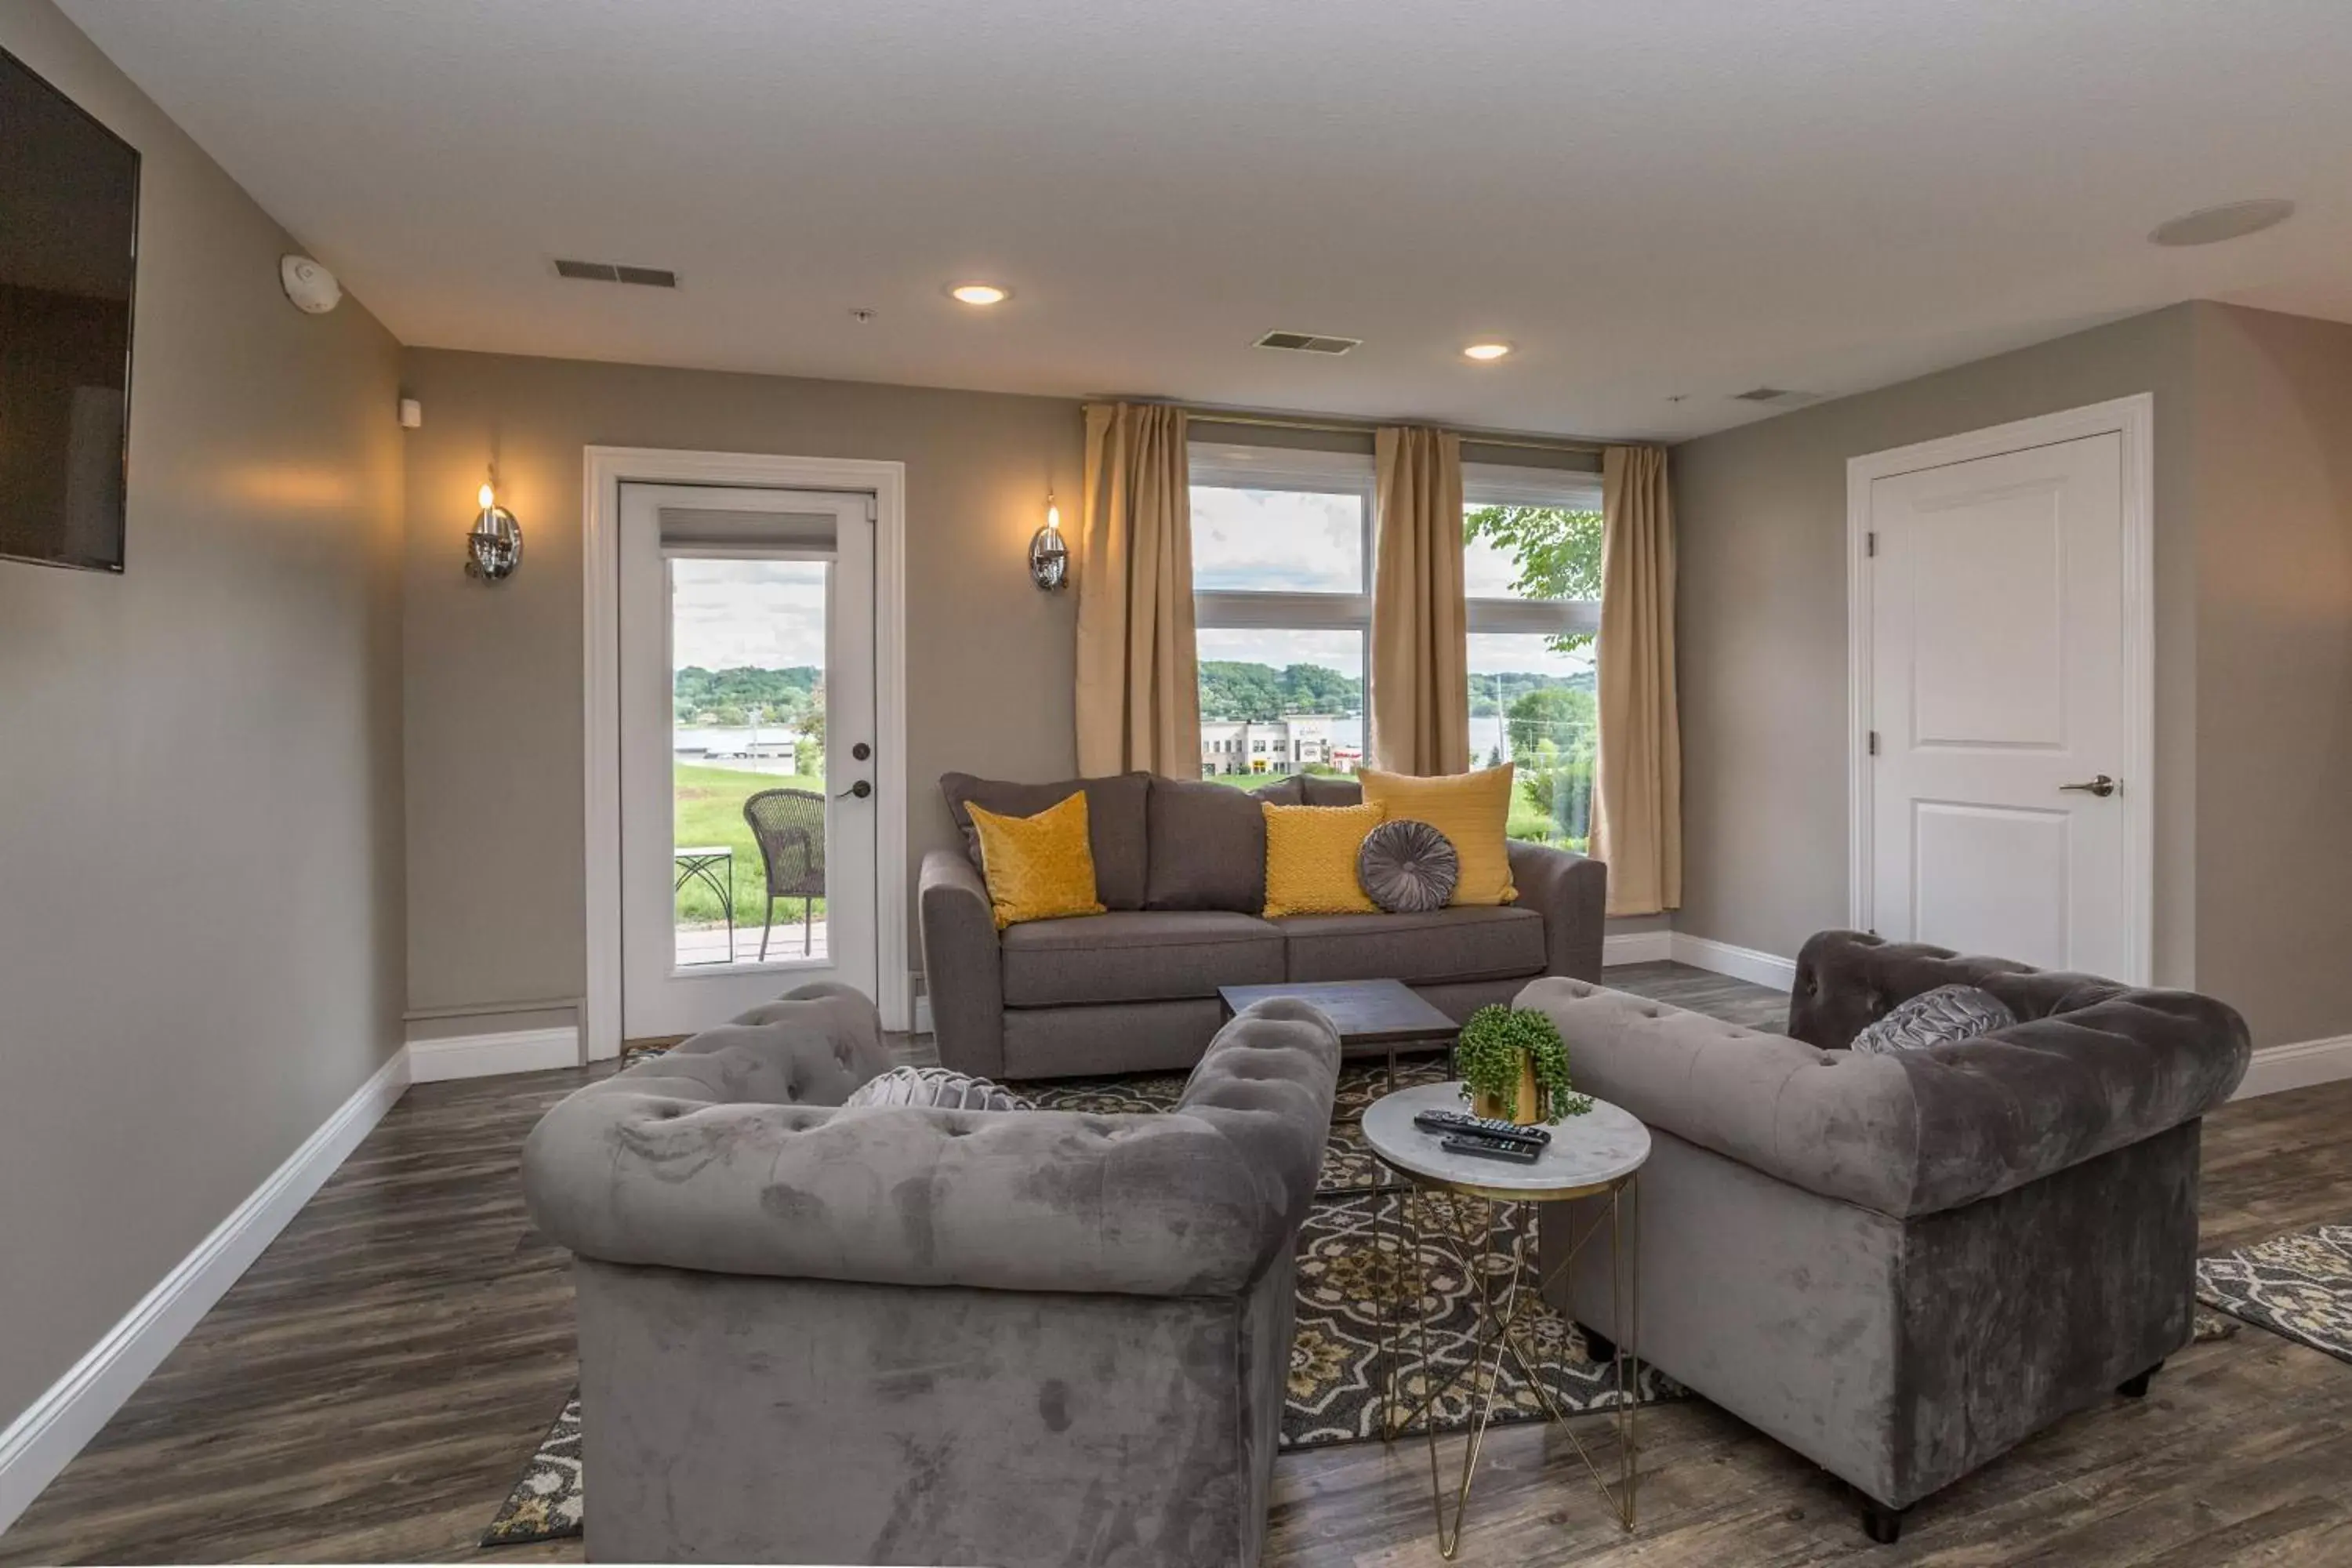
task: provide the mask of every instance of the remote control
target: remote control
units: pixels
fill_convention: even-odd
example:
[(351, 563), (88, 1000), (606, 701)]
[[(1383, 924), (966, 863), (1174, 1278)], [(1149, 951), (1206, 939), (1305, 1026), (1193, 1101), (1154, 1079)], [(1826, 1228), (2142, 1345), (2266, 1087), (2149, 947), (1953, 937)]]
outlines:
[(1419, 1111), (1414, 1118), (1414, 1124), (1423, 1131), (1439, 1134), (1457, 1132), (1481, 1133), (1540, 1146), (1549, 1144), (1550, 1134), (1547, 1130), (1498, 1120), (1478, 1118), (1465, 1112), (1438, 1109)]
[(1525, 1164), (1534, 1163), (1541, 1157), (1540, 1146), (1475, 1132), (1457, 1132), (1443, 1138), (1441, 1146), (1444, 1151)]

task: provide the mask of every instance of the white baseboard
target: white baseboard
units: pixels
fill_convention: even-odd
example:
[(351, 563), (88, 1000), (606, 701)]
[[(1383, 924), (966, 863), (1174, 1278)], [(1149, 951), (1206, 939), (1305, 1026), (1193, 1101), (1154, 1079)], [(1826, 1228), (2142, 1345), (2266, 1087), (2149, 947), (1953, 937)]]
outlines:
[(2352, 1035), (2271, 1046), (2255, 1049), (2244, 1079), (2231, 1099), (2243, 1100), (2352, 1078)]
[(1602, 963), (1606, 966), (1669, 961), (1675, 956), (1673, 947), (1674, 932), (1664, 930), (1651, 931), (1604, 935)]
[(1792, 959), (1677, 931), (1672, 934), (1672, 956), (1676, 962), (1784, 992), (1793, 990), (1795, 964)]
[(576, 1026), (410, 1041), (407, 1047), (413, 1081), (423, 1083), (580, 1066), (580, 1031)]
[(408, 1051), (397, 1051), (311, 1135), (67, 1373), (0, 1433), (0, 1531), (5, 1531), (91, 1438), (277, 1236), (399, 1098), (411, 1080)]

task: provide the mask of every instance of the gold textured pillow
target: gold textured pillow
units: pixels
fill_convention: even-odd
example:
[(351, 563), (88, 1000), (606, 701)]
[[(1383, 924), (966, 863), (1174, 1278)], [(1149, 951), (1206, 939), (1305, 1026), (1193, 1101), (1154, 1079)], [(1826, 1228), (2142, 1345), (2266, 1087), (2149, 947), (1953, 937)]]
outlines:
[(1086, 795), (1079, 790), (1051, 807), (1028, 817), (1000, 816), (972, 805), (967, 807), (980, 842), (983, 874), (999, 931), (1015, 922), (1104, 913), (1105, 906), (1098, 900)]
[(1265, 916), (1381, 912), (1360, 884), (1357, 867), (1360, 850), (1366, 836), (1384, 819), (1383, 808), (1374, 803), (1339, 808), (1268, 804), (1262, 805), (1266, 828), (1266, 879)]
[(1388, 819), (1412, 819), (1429, 823), (1453, 842), (1459, 859), (1459, 879), (1449, 903), (1453, 905), (1499, 905), (1517, 900), (1509, 867), (1507, 832), (1516, 767), (1507, 763), (1494, 768), (1454, 775), (1420, 777), (1365, 769), (1359, 773), (1366, 802), (1383, 805)]

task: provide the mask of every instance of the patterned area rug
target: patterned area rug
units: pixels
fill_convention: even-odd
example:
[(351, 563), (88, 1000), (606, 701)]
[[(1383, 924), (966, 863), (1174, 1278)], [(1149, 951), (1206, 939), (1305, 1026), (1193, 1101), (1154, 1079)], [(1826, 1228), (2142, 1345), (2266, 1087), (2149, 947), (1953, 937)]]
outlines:
[[(1280, 1444), (1286, 1450), (1379, 1437), (1388, 1367), (1381, 1352), (1382, 1313), (1411, 1326), (1416, 1309), (1426, 1319), (1432, 1373), (1421, 1369), (1417, 1330), (1401, 1329), (1400, 1402), (1408, 1413), (1424, 1405), (1442, 1434), (1465, 1426), (1473, 1388), (1468, 1372), (1481, 1290), (1496, 1289), (1506, 1269), (1495, 1253), (1534, 1247), (1536, 1205), (1501, 1205), (1492, 1209), (1492, 1247), (1463, 1248), (1458, 1238), (1476, 1239), (1486, 1205), (1431, 1195), (1422, 1200), (1421, 1300), (1397, 1246), (1404, 1192), (1363, 1146), (1356, 1122), (1363, 1108), (1389, 1089), (1383, 1063), (1343, 1067), (1318, 1191), (1298, 1241), (1296, 1321)], [(1542, 1420), (1545, 1392), (1564, 1414), (1610, 1409), (1622, 1401), (1614, 1363), (1590, 1360), (1575, 1325), (1538, 1300), (1523, 1318), (1524, 1340), (1546, 1381), (1540, 1392), (1512, 1356), (1502, 1356), (1496, 1384), (1496, 1422)], [(581, 1533), (583, 1515), (580, 1403), (574, 1394), (481, 1539), (484, 1545), (520, 1544)], [(1103, 1112), (1165, 1110), (1174, 1104), (1186, 1080), (1181, 1073), (1040, 1081), (1011, 1086), (1044, 1109)], [(1399, 1061), (1398, 1087), (1444, 1079), (1444, 1057), (1426, 1056)], [(1645, 1367), (1639, 1397), (1645, 1404), (1683, 1396), (1678, 1385)], [(1491, 1259), (1483, 1277), (1462, 1267), (1465, 1250)], [(1425, 1426), (1416, 1418), (1402, 1430), (1418, 1438)]]
[(2198, 1292), (2200, 1300), (2237, 1318), (2352, 1363), (2352, 1225), (2332, 1225), (2284, 1235), (2257, 1245), (2199, 1258)]

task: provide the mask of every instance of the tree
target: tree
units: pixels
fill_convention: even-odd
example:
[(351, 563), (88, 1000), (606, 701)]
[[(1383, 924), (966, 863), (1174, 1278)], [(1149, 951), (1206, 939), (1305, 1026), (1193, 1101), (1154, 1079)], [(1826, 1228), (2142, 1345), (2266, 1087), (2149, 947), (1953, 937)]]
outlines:
[(1585, 689), (1556, 687), (1529, 690), (1511, 702), (1506, 726), (1512, 752), (1517, 758), (1533, 758), (1548, 743), (1563, 763), (1590, 762), (1595, 752), (1597, 706), (1593, 693)]
[[(1599, 511), (1541, 507), (1488, 506), (1465, 515), (1465, 539), (1486, 539), (1512, 557), (1518, 569), (1511, 589), (1521, 597), (1544, 600), (1598, 601), (1601, 595), (1602, 514)], [(1572, 652), (1591, 646), (1591, 634), (1571, 634), (1548, 639), (1556, 652)]]

